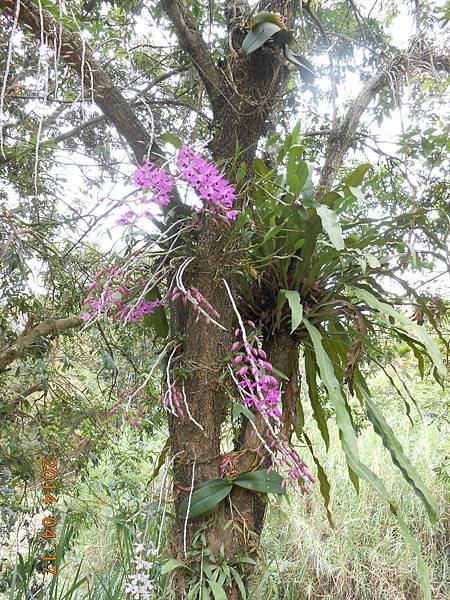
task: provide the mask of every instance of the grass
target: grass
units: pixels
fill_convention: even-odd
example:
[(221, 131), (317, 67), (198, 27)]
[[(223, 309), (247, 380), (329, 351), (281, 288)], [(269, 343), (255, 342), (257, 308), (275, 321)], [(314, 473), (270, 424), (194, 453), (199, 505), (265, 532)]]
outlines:
[[(291, 507), (270, 511), (263, 537), (266, 559), (266, 569), (259, 574), (260, 582), (254, 594), (254, 598), (296, 600), (306, 599), (339, 600), (409, 600), (422, 598), (418, 582), (416, 556), (399, 532), (395, 518), (370, 486), (362, 484), (360, 496), (356, 495), (348, 479), (342, 455), (334, 444), (328, 455), (321, 453), (321, 460), (332, 483), (332, 496), (331, 509), (335, 523), (334, 530), (329, 527), (317, 485), (308, 497), (297, 496), (291, 500)], [(412, 457), (421, 474), (439, 502), (440, 518), (436, 528), (431, 527), (422, 506), (391, 461), (376, 435), (367, 429), (360, 436), (361, 454), (364, 462), (380, 475), (399, 504), (400, 510), (414, 536), (421, 541), (423, 555), (429, 567), (433, 591), (432, 600), (445, 600), (450, 596), (448, 554), (448, 531), (449, 515), (446, 511), (445, 485), (439, 481), (430, 467), (439, 451), (440, 433), (436, 424), (412, 430), (402, 421), (397, 430), (408, 455)]]
[[(331, 510), (335, 524), (334, 530), (328, 523), (317, 484), (307, 497), (290, 492), (290, 503), (275, 504), (274, 499), (268, 514), (261, 544), (262, 564), (253, 576), (252, 600), (410, 600), (423, 598), (418, 583), (417, 558), (400, 533), (395, 518), (370, 486), (362, 484), (360, 495), (356, 495), (347, 475), (345, 462), (338, 441), (337, 431), (331, 430), (333, 443), (328, 454), (311, 420), (307, 422), (314, 448), (332, 483)], [(149, 526), (152, 539), (158, 536), (159, 516), (152, 501), (158, 498), (158, 483), (147, 484), (164, 439), (162, 433), (159, 439), (141, 438), (137, 431), (125, 428), (111, 449), (101, 456), (97, 465), (91, 468), (86, 481), (78, 481), (65, 500), (74, 526), (68, 529), (65, 551), (65, 565), (50, 595), (38, 587), (43, 578), (33, 574), (33, 561), (38, 554), (26, 557), (13, 568), (17, 588), (0, 594), (1, 600), (125, 600), (124, 586), (131, 559), (131, 547), (135, 539), (135, 523), (142, 529)], [(379, 439), (370, 428), (362, 429), (359, 437), (362, 460), (381, 477), (397, 502), (413, 536), (421, 542), (423, 554), (429, 567), (434, 600), (445, 600), (450, 597), (448, 554), (448, 479), (442, 466), (448, 452), (442, 444), (446, 436), (443, 427), (442, 410), (444, 395), (430, 384), (424, 387), (417, 386), (426, 409), (424, 423), (412, 428), (404, 417), (399, 417), (400, 406), (383, 383), (377, 391), (377, 398), (408, 454), (438, 501), (440, 517), (437, 527), (431, 527), (422, 506), (391, 461)], [(302, 454), (313, 470), (313, 462), (306, 447)], [(162, 592), (154, 600), (166, 597)]]

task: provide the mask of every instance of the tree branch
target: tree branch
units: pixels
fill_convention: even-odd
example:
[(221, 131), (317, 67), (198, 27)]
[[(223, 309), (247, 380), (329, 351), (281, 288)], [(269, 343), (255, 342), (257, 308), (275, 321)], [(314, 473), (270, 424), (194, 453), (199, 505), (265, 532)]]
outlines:
[[(138, 163), (142, 162), (150, 148), (153, 160), (160, 163), (162, 155), (161, 149), (154, 143), (150, 134), (139, 120), (127, 101), (114, 85), (98, 61), (95, 60), (90, 49), (78, 33), (65, 30), (44, 9), (41, 13), (31, 0), (20, 0), (19, 24), (33, 33), (58, 51), (67, 64), (71, 66), (80, 76), (86, 89), (92, 92), (94, 100), (107, 118), (113, 123), (117, 130), (125, 139), (131, 148)], [(0, 0), (0, 12), (9, 16), (14, 16), (17, 4), (15, 0)]]
[[(70, 139), (76, 137), (86, 129), (105, 122), (109, 119), (104, 113), (75, 126), (65, 132), (48, 139), (40, 141), (40, 146), (48, 145), (53, 146)], [(135, 99), (131, 102), (131, 106), (135, 108), (142, 105), (141, 99), (154, 87), (169, 78), (186, 70), (185, 68), (178, 68), (163, 74), (148, 83)], [(0, 166), (12, 161), (26, 153), (35, 151), (36, 144), (32, 143), (27, 143), (15, 147), (13, 151), (4, 153), (2, 157), (0, 154)], [(160, 103), (174, 104), (176, 100), (161, 100)], [(194, 110), (196, 108), (180, 103), (181, 106)], [(202, 115), (205, 119), (207, 115)]]
[(69, 317), (60, 319), (44, 321), (30, 330), (27, 328), (17, 337), (15, 341), (5, 348), (0, 351), (0, 373), (4, 372), (8, 366), (23, 354), (26, 350), (40, 339), (47, 336), (58, 335), (64, 331), (81, 326), (83, 322), (81, 318), (77, 317)]
[(162, 0), (161, 5), (171, 21), (175, 29), (177, 37), (181, 47), (186, 51), (199, 75), (213, 107), (223, 85), (222, 78), (220, 72), (217, 68), (207, 45), (203, 38), (187, 5), (183, 0)]
[(318, 189), (319, 197), (330, 188), (348, 150), (355, 139), (360, 120), (370, 103), (383, 89), (389, 85), (399, 86), (406, 77), (416, 71), (431, 71), (442, 70), (450, 72), (450, 56), (437, 53), (433, 48), (423, 47), (420, 43), (406, 52), (402, 53), (391, 61), (389, 65), (374, 75), (353, 101), (341, 124), (331, 132)]
[(6, 410), (9, 415), (11, 415), (12, 411), (21, 404), (24, 399), (33, 394), (37, 392), (43, 392), (45, 389), (43, 381), (37, 381), (29, 387), (22, 392), (15, 395), (11, 401), (6, 406)]

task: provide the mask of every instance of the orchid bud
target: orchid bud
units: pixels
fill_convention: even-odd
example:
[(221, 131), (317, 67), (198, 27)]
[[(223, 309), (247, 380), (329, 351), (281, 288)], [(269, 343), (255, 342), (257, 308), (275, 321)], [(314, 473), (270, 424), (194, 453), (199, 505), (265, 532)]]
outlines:
[(247, 373), (249, 368), (246, 366), (243, 367), (237, 371), (236, 375), (240, 377), (241, 377)]

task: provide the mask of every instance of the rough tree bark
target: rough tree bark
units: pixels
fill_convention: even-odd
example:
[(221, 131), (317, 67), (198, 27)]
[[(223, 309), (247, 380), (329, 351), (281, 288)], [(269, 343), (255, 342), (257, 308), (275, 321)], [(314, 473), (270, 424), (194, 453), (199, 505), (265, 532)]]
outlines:
[[(181, 331), (185, 339), (179, 358), (181, 365), (190, 372), (186, 385), (186, 394), (192, 416), (204, 427), (202, 432), (192, 421), (170, 418), (170, 431), (177, 484), (185, 489), (196, 483), (220, 477), (220, 427), (224, 419), (224, 394), (218, 379), (231, 343), (230, 333), (233, 329), (235, 318), (222, 281), (227, 271), (227, 226), (210, 221), (204, 224), (195, 259), (186, 271), (185, 286), (195, 286), (221, 314), (220, 321), (227, 331), (196, 322), (196, 314), (183, 306), (175, 312), (172, 323), (173, 333)], [(266, 133), (269, 119), (286, 87), (288, 72), (281, 50), (267, 46), (246, 58), (239, 50), (247, 30), (250, 8), (246, 2), (225, 2), (229, 43), (223, 68), (217, 68), (185, 2), (181, 0), (162, 0), (162, 5), (172, 22), (181, 46), (189, 55), (208, 94), (213, 114), (213, 137), (210, 147), (215, 161), (227, 166), (234, 157), (237, 145), (240, 151), (239, 162), (245, 162), (250, 173), (259, 139)], [(221, 547), (229, 561), (249, 551), (247, 540), (255, 547), (264, 517), (264, 503), (259, 495), (241, 490), (232, 492), (233, 516), (240, 528), (250, 533), (248, 538), (242, 536), (237, 527), (230, 527), (224, 536), (224, 525), (233, 517), (227, 505), (222, 505), (210, 519), (195, 519), (187, 524), (178, 516), (172, 537), (174, 552), (182, 559), (185, 548), (180, 543), (187, 526), (188, 544), (195, 533), (207, 523), (205, 533), (208, 545), (218, 557)], [(261, 441), (250, 429), (242, 433), (239, 471), (251, 470)], [(291, 1), (274, 1), (264, 5), (265, 9), (281, 13), (286, 17), (288, 26), (292, 25), (296, 3)], [(292, 363), (293, 347), (289, 344), (269, 353), (269, 358), (285, 372), (287, 364)], [(237, 590), (229, 590), (229, 598), (237, 597)], [(182, 578), (178, 583), (183, 588)]]

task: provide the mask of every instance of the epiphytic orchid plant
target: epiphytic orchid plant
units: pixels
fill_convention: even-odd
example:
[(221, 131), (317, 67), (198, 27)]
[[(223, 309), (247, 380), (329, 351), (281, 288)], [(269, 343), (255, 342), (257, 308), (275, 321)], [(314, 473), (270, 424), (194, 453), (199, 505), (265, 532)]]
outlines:
[[(230, 246), (239, 250), (232, 253), (234, 290), (223, 280), (238, 324), (222, 380), (233, 407), (230, 413), (248, 421), (259, 439), (256, 462), (252, 471), (239, 472), (233, 451), (222, 457), (220, 478), (203, 483), (183, 498), (180, 512), (189, 519), (213, 510), (237, 486), (260, 492), (283, 493), (285, 482), (274, 468), (286, 473), (305, 492), (314, 479), (293, 443), (294, 436), (310, 448), (328, 513), (330, 485), (304, 426), (305, 399), (309, 400), (312, 414), (327, 448), (330, 442), (328, 420), (322, 402), (321, 384), (336, 420), (352, 481), (357, 488), (359, 478), (369, 481), (395, 511), (383, 482), (360, 461), (351, 397), (355, 394), (369, 420), (403, 474), (423, 502), (432, 521), (436, 512), (435, 503), (370, 395), (366, 374), (368, 364), (378, 363), (377, 338), (388, 335), (410, 346), (423, 374), (425, 360), (431, 360), (438, 381), (446, 372), (437, 344), (423, 326), (392, 306), (373, 276), (396, 276), (392, 259), (402, 246), (394, 231), (399, 224), (380, 218), (373, 230), (367, 222), (357, 223), (346, 216), (350, 205), (362, 199), (362, 185), (371, 165), (360, 165), (317, 203), (310, 165), (303, 160), (298, 127), (278, 148), (274, 167), (269, 168), (257, 158), (254, 178), (246, 184), (245, 193), (249, 200), (239, 212), (234, 207), (237, 193), (217, 167), (185, 146), (180, 150), (173, 173), (148, 162), (138, 168), (132, 181), (144, 192), (140, 202), (164, 210), (170, 205), (170, 195), (177, 180), (183, 182), (198, 195), (201, 205), (192, 218), (183, 220), (175, 232), (169, 228), (148, 248), (148, 244), (133, 253), (123, 264), (104, 273), (91, 287), (82, 318), (88, 321), (106, 314), (124, 322), (141, 321), (165, 339), (168, 333), (166, 311), (179, 302), (195, 311), (197, 320), (221, 329), (220, 314), (199, 289), (184, 286), (183, 273), (192, 259), (178, 242), (200, 211), (231, 224)], [(300, 351), (308, 392), (294, 396), (295, 406), (287, 402), (288, 394), (282, 383), (285, 374), (273, 368), (265, 349), (275, 331), (294, 341)], [(171, 366), (178, 347), (178, 340), (169, 340), (154, 366), (165, 356), (165, 380), (161, 403), (177, 419), (191, 419), (197, 427), (202, 427), (191, 415), (182, 371)], [(165, 293), (160, 292), (161, 283), (173, 269), (174, 261), (179, 266)], [(416, 295), (417, 303), (432, 325), (437, 323), (425, 303)], [(127, 225), (142, 215), (130, 209), (120, 220)], [(384, 228), (384, 244), (380, 253), (379, 227)], [(148, 261), (156, 265), (149, 276)], [(284, 426), (289, 421), (289, 432)]]
[[(235, 341), (231, 348), (233, 359), (230, 368), (231, 377), (242, 400), (242, 407), (252, 419), (252, 413), (259, 413), (265, 422), (265, 438), (261, 435), (261, 465), (265, 462), (264, 451), (271, 456), (271, 469), (275, 466), (287, 468), (290, 482), (300, 481), (302, 491), (307, 491), (307, 484), (315, 481), (304, 462), (280, 432), (282, 422), (281, 401), (281, 384), (272, 373), (273, 369), (255, 332), (248, 339), (241, 321), (241, 329), (236, 329), (236, 337), (242, 336), (242, 342)], [(132, 259), (120, 267), (114, 266), (99, 275), (98, 279), (89, 286), (89, 295), (84, 302), (83, 320), (91, 321), (104, 315), (126, 323), (154, 318), (156, 310), (161, 310), (164, 304), (181, 302), (185, 307), (189, 304), (197, 315), (197, 321), (203, 319), (206, 323), (220, 327), (220, 315), (197, 288), (185, 288), (182, 282), (182, 269), (178, 274), (175, 284), (168, 290), (163, 299), (154, 297), (154, 287), (145, 280), (145, 270)], [(178, 156), (175, 176), (151, 162), (146, 162), (135, 171), (132, 182), (146, 193), (140, 200), (145, 206), (151, 203), (164, 210), (170, 203), (170, 195), (177, 178), (186, 182), (198, 195), (202, 203), (202, 209), (224, 218), (228, 221), (234, 221), (239, 213), (232, 208), (236, 198), (236, 191), (218, 170), (216, 166), (186, 147), (182, 147)], [(165, 392), (161, 398), (163, 407), (177, 418), (193, 418), (190, 413), (182, 378), (169, 376)], [(271, 492), (282, 493), (285, 483), (276, 475), (262, 470), (253, 475), (265, 491), (268, 484)], [(140, 213), (129, 208), (116, 223), (128, 226), (147, 214), (147, 209)], [(190, 517), (196, 514), (197, 499), (195, 495), (190, 501), (190, 508), (186, 512)], [(230, 289), (227, 285), (231, 301), (236, 308)]]

